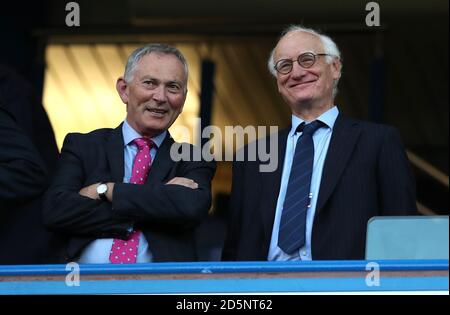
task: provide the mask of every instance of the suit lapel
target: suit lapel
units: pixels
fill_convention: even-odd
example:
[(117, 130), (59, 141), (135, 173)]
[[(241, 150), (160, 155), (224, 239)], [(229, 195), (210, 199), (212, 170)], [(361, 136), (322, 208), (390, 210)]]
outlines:
[[(272, 230), (280, 187), (281, 183), (281, 179), (285, 155), (287, 138), (290, 128), (288, 128), (281, 131), (278, 136), (278, 168), (273, 172), (267, 172), (265, 173), (259, 172), (261, 185), (261, 196), (260, 205), (261, 205), (264, 230), (264, 235), (270, 237)], [(267, 147), (271, 147), (268, 144)]]
[(168, 131), (166, 136), (160, 147), (158, 148), (155, 160), (152, 163), (147, 182), (148, 183), (162, 182), (166, 177), (173, 167), (175, 162), (170, 158), (170, 150), (171, 146), (174, 142)]
[(106, 146), (106, 152), (108, 160), (113, 181), (116, 182), (123, 182), (124, 170), (124, 144), (122, 132), (122, 124), (112, 131), (111, 135), (108, 140)]
[(324, 166), (316, 209), (316, 214), (320, 212), (332, 193), (354, 149), (356, 143), (360, 134), (360, 129), (357, 123), (339, 114), (335, 124), (327, 155)]

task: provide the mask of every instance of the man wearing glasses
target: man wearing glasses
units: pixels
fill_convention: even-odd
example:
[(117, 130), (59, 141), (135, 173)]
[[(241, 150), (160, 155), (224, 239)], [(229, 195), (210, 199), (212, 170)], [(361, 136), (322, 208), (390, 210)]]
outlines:
[(367, 221), (373, 216), (388, 215), (404, 215), (416, 212), (415, 197), (415, 184), (406, 155), (397, 131), (392, 127), (354, 120), (344, 116), (334, 102), (342, 67), (340, 53), (336, 45), (329, 37), (299, 26), (291, 26), (283, 34), (272, 52), (268, 61), (269, 69), (276, 79), (279, 92), (292, 111), (291, 127), (278, 133), (278, 169), (271, 173), (259, 172), (260, 161), (234, 162), (229, 233), (223, 255), (224, 260), (264, 260), (275, 261), (298, 260), (364, 259)]

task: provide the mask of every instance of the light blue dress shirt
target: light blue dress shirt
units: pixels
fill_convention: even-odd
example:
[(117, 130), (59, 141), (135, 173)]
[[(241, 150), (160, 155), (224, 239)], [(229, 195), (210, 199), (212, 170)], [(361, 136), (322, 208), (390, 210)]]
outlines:
[[(137, 138), (143, 137), (131, 127), (126, 120), (125, 120), (122, 126), (122, 130), (124, 142), (124, 172), (123, 183), (129, 183), (131, 176), (134, 159), (138, 150), (136, 146), (131, 142)], [(81, 263), (110, 263), (109, 258), (111, 248), (114, 239), (110, 239), (98, 239), (90, 243), (83, 251), (78, 262)], [(144, 263), (152, 261), (152, 255), (149, 249), (148, 244), (143, 233), (140, 234), (139, 244), (137, 258), (137, 263)], [(159, 148), (166, 136), (167, 132), (166, 131), (153, 138), (151, 138), (158, 148)], [(152, 148), (150, 152), (153, 163), (157, 153), (157, 148)]]
[(310, 189), (312, 194), (311, 205), (307, 212), (306, 225), (306, 236), (305, 245), (300, 248), (298, 252), (292, 255), (287, 254), (278, 247), (278, 238), (280, 221), (292, 164), (295, 151), (295, 147), (298, 139), (302, 133), (295, 133), (296, 129), (304, 120), (296, 116), (292, 115), (292, 128), (288, 135), (280, 188), (277, 204), (270, 246), (268, 256), (268, 261), (305, 260), (312, 260), (311, 243), (311, 238), (313, 225), (323, 168), (333, 129), (337, 117), (339, 113), (337, 106), (334, 106), (316, 119), (326, 124), (326, 127), (319, 128), (313, 135), (314, 149), (314, 158), (311, 185)]

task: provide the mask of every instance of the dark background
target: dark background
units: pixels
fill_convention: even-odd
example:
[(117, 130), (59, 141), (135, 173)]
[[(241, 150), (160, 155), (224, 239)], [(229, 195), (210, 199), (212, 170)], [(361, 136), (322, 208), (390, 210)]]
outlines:
[[(367, 1), (352, 0), (346, 1), (322, 0), (315, 1), (285, 0), (274, 1), (262, 0), (195, 1), (177, 0), (168, 1), (154, 0), (80, 0), (81, 27), (66, 27), (65, 22), (66, 15), (65, 6), (70, 1), (48, 0), (27, 2), (17, 1), (4, 1), (0, 15), (0, 37), (2, 41), (0, 52), (0, 63), (14, 69), (34, 87), (38, 100), (42, 97), (45, 68), (45, 48), (48, 43), (56, 41), (63, 42), (138, 42), (140, 35), (182, 36), (191, 35), (211, 43), (224, 42), (239, 45), (246, 41), (261, 44), (257, 50), (261, 60), (248, 62), (229, 60), (236, 67), (260, 67), (274, 45), (281, 30), (289, 24), (300, 24), (320, 29), (332, 37), (341, 49), (344, 67), (336, 103), (346, 114), (357, 118), (392, 124), (398, 128), (404, 141), (406, 148), (444, 173), (448, 174), (449, 99), (448, 94), (448, 0), (418, 1), (405, 0), (389, 1), (377, 1), (380, 7), (381, 27), (368, 27), (365, 23)], [(446, 187), (425, 172), (415, 167), (418, 191), (418, 200), (437, 213), (448, 213), (448, 175)], [(269, 82), (266, 93), (268, 101), (279, 114), (275, 123), (282, 125), (289, 122), (289, 111), (283, 104), (268, 73), (262, 73), (260, 77)], [(255, 102), (249, 110), (255, 114), (256, 122), (267, 126), (275, 118)], [(226, 113), (234, 124), (246, 125), (250, 122), (241, 112), (239, 106), (229, 105)], [(220, 196), (215, 200), (221, 200), (219, 208), (225, 208), (226, 198)], [(214, 108), (209, 106), (201, 115), (210, 115)], [(247, 84), (238, 80), (237, 84), (243, 87)]]

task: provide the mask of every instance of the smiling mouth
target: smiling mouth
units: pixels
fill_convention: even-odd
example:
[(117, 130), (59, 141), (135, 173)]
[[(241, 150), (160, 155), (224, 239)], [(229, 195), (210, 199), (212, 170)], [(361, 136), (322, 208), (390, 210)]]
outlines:
[(145, 112), (149, 112), (152, 116), (157, 117), (163, 117), (166, 113), (167, 115), (168, 110), (153, 108), (147, 108), (146, 107)]
[(313, 81), (308, 81), (304, 82), (296, 83), (290, 86), (291, 88), (294, 87), (301, 86), (316, 82), (315, 80), (311, 80)]

